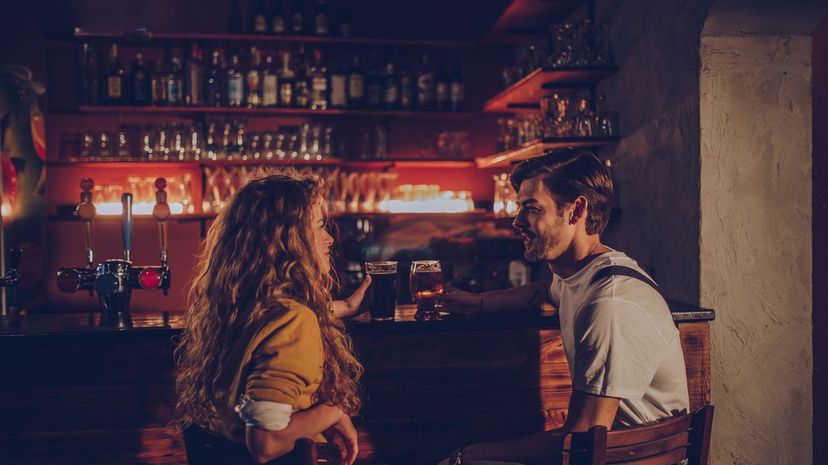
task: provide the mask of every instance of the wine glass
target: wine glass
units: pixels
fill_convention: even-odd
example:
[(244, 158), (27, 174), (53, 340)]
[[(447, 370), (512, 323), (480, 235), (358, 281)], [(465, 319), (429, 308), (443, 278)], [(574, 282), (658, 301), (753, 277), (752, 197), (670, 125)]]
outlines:
[(444, 285), (440, 261), (436, 260), (422, 260), (418, 261), (412, 261), (409, 282), (410, 291), (413, 299), (417, 304), (417, 311), (414, 317), (419, 320), (435, 320), (440, 318), (438, 308), (438, 303), (436, 296), (444, 293)]

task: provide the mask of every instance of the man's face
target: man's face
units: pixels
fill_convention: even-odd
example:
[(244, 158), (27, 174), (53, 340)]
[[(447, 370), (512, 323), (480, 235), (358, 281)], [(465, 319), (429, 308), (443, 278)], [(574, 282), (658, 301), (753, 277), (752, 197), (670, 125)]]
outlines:
[(541, 177), (535, 177), (524, 180), (520, 186), (517, 197), (519, 208), (518, 214), (513, 222), (513, 226), (518, 229), (524, 239), (525, 257), (528, 261), (554, 260), (561, 256), (571, 242), (576, 229), (564, 219), (569, 215), (570, 208), (560, 208), (553, 197), (544, 186)]

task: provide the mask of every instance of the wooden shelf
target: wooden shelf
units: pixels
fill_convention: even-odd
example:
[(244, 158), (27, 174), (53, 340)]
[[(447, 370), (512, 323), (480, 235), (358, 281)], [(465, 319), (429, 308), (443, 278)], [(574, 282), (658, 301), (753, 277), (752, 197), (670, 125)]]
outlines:
[(356, 109), (338, 109), (316, 110), (301, 108), (289, 108), (283, 107), (261, 108), (214, 107), (206, 106), (189, 107), (185, 106), (80, 106), (78, 111), (83, 114), (107, 115), (114, 114), (157, 114), (162, 115), (175, 114), (182, 115), (205, 114), (228, 114), (252, 116), (349, 116), (382, 117), (415, 118), (449, 120), (463, 120), (469, 118), (474, 113), (464, 112), (420, 111)]
[(312, 44), (332, 46), (386, 46), (431, 47), (465, 49), (476, 47), (476, 43), (469, 41), (459, 41), (424, 39), (386, 38), (324, 36), (302, 35), (265, 35), (243, 34), (189, 33), (162, 33), (143, 30), (138, 30), (126, 33), (104, 32), (96, 32), (86, 31), (76, 28), (74, 35), (75, 39), (113, 41), (136, 44), (161, 45), (171, 42), (236, 42), (259, 43), (285, 43)]
[(223, 160), (211, 161), (207, 160), (193, 161), (143, 161), (139, 160), (129, 161), (47, 161), (47, 167), (63, 167), (105, 169), (142, 168), (165, 169), (165, 168), (188, 169), (206, 166), (268, 166), (291, 165), (338, 166), (345, 168), (381, 169), (394, 167), (407, 168), (470, 168), (475, 166), (475, 161), (466, 159), (398, 159), (376, 160), (343, 160), (339, 159), (315, 160)]
[(572, 88), (587, 88), (592, 85), (617, 71), (617, 66), (590, 66), (586, 67), (546, 68), (538, 68), (520, 80), (487, 101), (484, 107), (485, 112), (500, 112), (533, 111), (539, 108), (538, 101), (550, 91), (557, 89)]
[(475, 160), (478, 168), (489, 168), (508, 167), (510, 164), (543, 155), (546, 150), (571, 147), (578, 148), (595, 148), (604, 146), (619, 140), (619, 136), (610, 136), (612, 137), (584, 138), (571, 138), (547, 139), (485, 157), (480, 157)]
[(567, 16), (584, 3), (584, 0), (512, 0), (506, 7), (503, 12), (492, 27), (486, 37), (488, 41), (503, 43), (518, 43), (525, 42), (527, 37), (543, 34), (549, 25), (564, 20)]

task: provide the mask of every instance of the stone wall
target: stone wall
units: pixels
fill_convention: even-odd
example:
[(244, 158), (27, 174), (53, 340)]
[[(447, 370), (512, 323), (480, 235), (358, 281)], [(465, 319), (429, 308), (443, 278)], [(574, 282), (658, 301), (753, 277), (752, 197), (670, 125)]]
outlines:
[(717, 319), (712, 325), (712, 356), (713, 402), (716, 406), (712, 460), (714, 464), (810, 464), (812, 403), (811, 287), (811, 38), (807, 36), (704, 36), (702, 40), (701, 107), (701, 304), (717, 309)]

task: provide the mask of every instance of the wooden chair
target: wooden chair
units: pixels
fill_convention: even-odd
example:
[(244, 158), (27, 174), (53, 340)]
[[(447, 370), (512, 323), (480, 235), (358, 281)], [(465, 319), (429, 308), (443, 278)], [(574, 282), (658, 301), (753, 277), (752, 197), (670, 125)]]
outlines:
[(569, 434), (564, 438), (563, 449), (563, 465), (606, 465), (613, 464), (636, 465), (671, 465), (675, 464), (698, 465), (707, 465), (714, 407), (709, 405), (701, 408), (692, 413), (632, 428), (609, 431), (603, 426), (593, 427), (587, 432)]
[[(251, 456), (246, 446), (229, 440), (219, 435), (193, 425), (183, 430), (183, 436), (188, 459), (188, 465), (259, 465)], [(342, 461), (339, 447), (334, 444), (323, 444), (315, 443), (309, 439), (298, 439), (295, 444), (293, 451), (284, 456), (265, 463), (270, 465), (341, 465)]]

